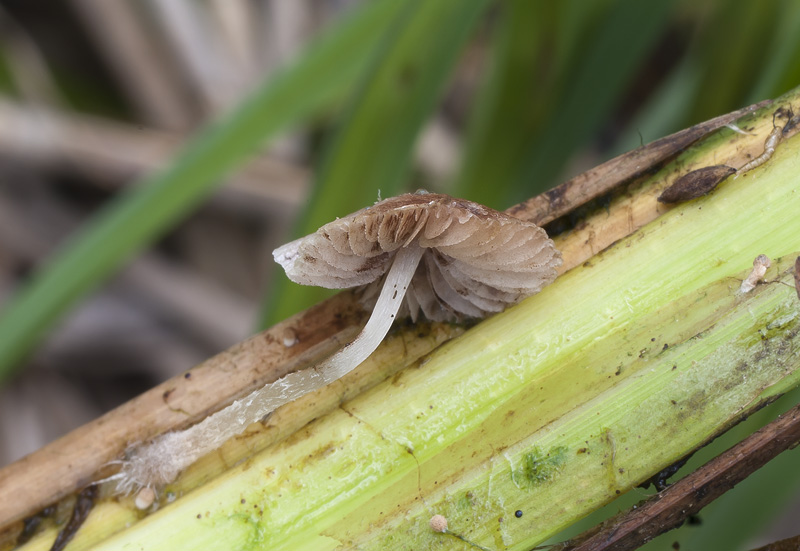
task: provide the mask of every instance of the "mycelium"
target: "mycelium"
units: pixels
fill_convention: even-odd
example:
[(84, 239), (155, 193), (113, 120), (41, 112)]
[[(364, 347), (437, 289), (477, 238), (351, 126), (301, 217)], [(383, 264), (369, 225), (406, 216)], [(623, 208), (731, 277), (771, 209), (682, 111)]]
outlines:
[(554, 280), (562, 257), (540, 227), (475, 203), (438, 194), (420, 192), (393, 197), (321, 227), (317, 232), (277, 248), (272, 254), (293, 282), (330, 288), (361, 287), (361, 302), (374, 308), (364, 328), (354, 340), (315, 367), (287, 374), (186, 430), (164, 434), (149, 443), (130, 450), (117, 476), (117, 490), (126, 493), (142, 487), (155, 487), (172, 481), (183, 469), (280, 406), (339, 379), (364, 361), (378, 346), (398, 316), (410, 316), (415, 321), (420, 312), (431, 321), (451, 321), (484, 317), (537, 292)]

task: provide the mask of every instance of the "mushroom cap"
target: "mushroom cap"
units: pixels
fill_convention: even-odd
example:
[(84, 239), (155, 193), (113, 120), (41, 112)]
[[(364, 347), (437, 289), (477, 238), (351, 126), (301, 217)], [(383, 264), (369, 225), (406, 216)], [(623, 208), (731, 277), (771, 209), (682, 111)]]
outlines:
[(416, 318), (420, 310), (429, 319), (436, 321), (452, 321), (472, 317), (484, 317), (539, 291), (556, 278), (556, 269), (561, 263), (561, 255), (543, 229), (533, 224), (473, 202), (440, 194), (417, 192), (387, 199), (323, 226), (314, 233), (284, 245), (273, 252), (275, 260), (284, 268), (289, 279), (297, 283), (330, 288), (364, 287), (361, 300), (368, 306), (377, 298), (382, 276), (386, 273), (397, 250), (402, 247), (417, 246), (426, 249), (406, 294), (400, 313)]

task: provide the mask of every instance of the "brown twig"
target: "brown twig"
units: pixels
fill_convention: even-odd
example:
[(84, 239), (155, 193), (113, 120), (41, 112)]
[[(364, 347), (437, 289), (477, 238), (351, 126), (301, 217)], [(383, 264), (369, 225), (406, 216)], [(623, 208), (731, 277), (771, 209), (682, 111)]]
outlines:
[(751, 551), (797, 551), (800, 547), (800, 535), (799, 535), (773, 542), (753, 550)]
[(770, 104), (769, 99), (699, 124), (661, 139), (655, 141), (619, 156), (575, 177), (552, 189), (509, 209), (510, 214), (543, 225), (608, 192), (625, 182), (644, 174), (661, 164), (707, 134), (765, 106)]
[(701, 509), (726, 492), (782, 452), (800, 443), (800, 406), (796, 406), (787, 413), (663, 491), (628, 511), (611, 519), (556, 549), (560, 551), (622, 551), (635, 549), (662, 533), (678, 527), (690, 516), (697, 514)]

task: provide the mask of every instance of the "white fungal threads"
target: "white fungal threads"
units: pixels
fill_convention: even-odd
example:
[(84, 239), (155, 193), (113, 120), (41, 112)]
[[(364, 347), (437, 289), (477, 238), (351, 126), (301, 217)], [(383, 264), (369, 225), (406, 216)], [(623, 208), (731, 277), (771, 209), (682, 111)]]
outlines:
[[(377, 348), (400, 313), (416, 319), (420, 312), (432, 321), (450, 321), (484, 317), (537, 292), (554, 280), (562, 257), (541, 228), (478, 204), (442, 195), (424, 193), (391, 198), (326, 225), (313, 234), (279, 247), (272, 254), (295, 283), (333, 288), (362, 286), (362, 303), (374, 303), (372, 314), (359, 336), (320, 364), (282, 377), (184, 431), (167, 433), (130, 451), (119, 472), (108, 479), (117, 481), (117, 491), (127, 493), (143, 487), (150, 488), (172, 482), (182, 470), (277, 408), (338, 379), (357, 367)], [(288, 348), (296, 344), (297, 335), (284, 333), (283, 344)]]
[(753, 263), (753, 268), (750, 274), (742, 282), (739, 291), (741, 293), (747, 293), (753, 290), (759, 282), (763, 279), (765, 274), (771, 263), (769, 258), (766, 255), (762, 254), (757, 256)]

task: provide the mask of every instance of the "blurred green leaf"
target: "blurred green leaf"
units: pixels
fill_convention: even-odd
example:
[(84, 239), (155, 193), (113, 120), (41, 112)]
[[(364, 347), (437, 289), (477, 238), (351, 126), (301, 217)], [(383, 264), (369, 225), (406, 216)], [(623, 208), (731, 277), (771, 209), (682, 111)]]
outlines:
[(534, 2), (510, 2), (506, 4), (508, 13), (499, 24), (492, 77), (486, 84), (472, 124), (465, 163), (456, 187), (458, 193), (500, 208), (522, 200), (550, 188), (572, 154), (595, 134), (621, 100), (667, 23), (672, 0), (659, 0), (645, 3), (634, 0), (620, 0), (615, 2), (579, 3), (567, 2), (556, 6)]
[(510, 189), (515, 183), (514, 176), (526, 152), (527, 144), (536, 136), (548, 107), (545, 101), (536, 101), (536, 98), (546, 97), (545, 87), (552, 86), (552, 74), (548, 73), (549, 65), (544, 57), (551, 54), (548, 46), (555, 41), (553, 21), (555, 9), (552, 3), (535, 0), (510, 0), (504, 4), (494, 31), (492, 63), (471, 118), (464, 158), (459, 176), (452, 190), (454, 194), (496, 208), (502, 208), (501, 200), (510, 193)]
[[(488, 4), (489, 0), (415, 0), (406, 2), (404, 16), (386, 37), (369, 75), (362, 88), (353, 98), (348, 112), (343, 116), (337, 133), (328, 146), (311, 201), (295, 232), (295, 236), (302, 236), (313, 232), (325, 223), (371, 204), (377, 200), (379, 193), (386, 197), (398, 194), (402, 188), (410, 166), (415, 138), (437, 104), (449, 76), (470, 33)], [(285, 318), (317, 302), (330, 293), (326, 290), (300, 286), (289, 282), (280, 269), (276, 268), (278, 272), (271, 297), (265, 306), (262, 325), (267, 325)]]
[(701, 69), (690, 54), (674, 69), (656, 90), (621, 136), (609, 150), (613, 157), (703, 121), (686, 122), (701, 82)]
[(689, 115), (691, 120), (705, 120), (722, 113), (728, 112), (745, 105), (749, 91), (762, 71), (766, 58), (765, 44), (769, 44), (779, 17), (777, 0), (767, 0), (752, 3), (748, 0), (726, 0), (715, 4), (713, 14), (701, 28), (698, 46), (693, 52), (703, 69), (699, 92), (695, 97), (693, 108)]
[(513, 196), (505, 200), (510, 205), (551, 187), (574, 151), (592, 137), (606, 120), (611, 110), (619, 104), (628, 85), (635, 79), (637, 71), (660, 36), (668, 21), (668, 9), (672, 4), (671, 0), (640, 2), (636, 0), (619, 0), (596, 23), (579, 59), (564, 84), (560, 101), (551, 107), (550, 117), (536, 140), (529, 144), (528, 153), (516, 177), (520, 183)]
[(17, 89), (12, 77), (4, 51), (0, 48), (0, 91), (8, 94), (14, 96), (17, 94)]
[(766, 57), (752, 82), (752, 88), (748, 96), (747, 103), (753, 103), (765, 99), (775, 97), (786, 92), (797, 85), (800, 80), (800, 17), (800, 4), (795, 0), (782, 0), (779, 4), (777, 17), (768, 47)]
[(237, 109), (190, 142), (167, 169), (146, 179), (128, 193), (117, 198), (91, 221), (5, 306), (0, 322), (0, 380), (9, 376), (11, 372), (75, 301), (102, 282), (131, 256), (159, 237), (206, 198), (229, 172), (264, 145), (265, 140), (290, 124), (295, 123), (343, 96), (363, 71), (370, 58), (372, 48), (403, 5), (402, 0), (379, 0), (365, 5), (317, 40), (299, 61), (268, 81)]

